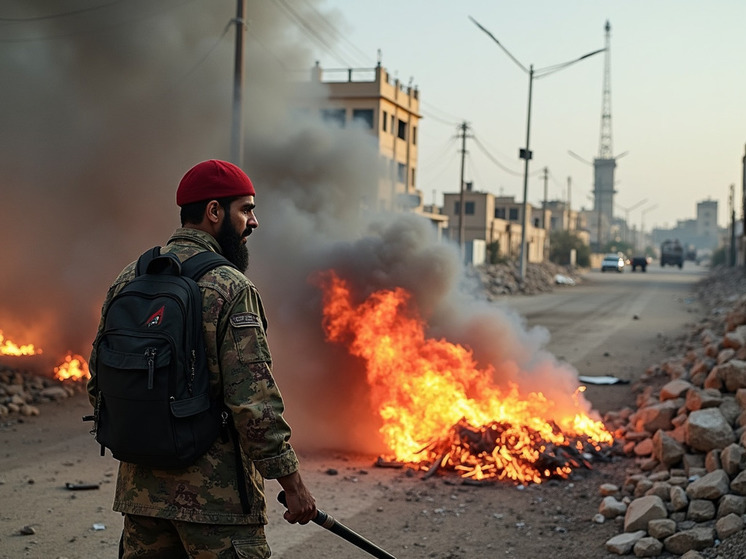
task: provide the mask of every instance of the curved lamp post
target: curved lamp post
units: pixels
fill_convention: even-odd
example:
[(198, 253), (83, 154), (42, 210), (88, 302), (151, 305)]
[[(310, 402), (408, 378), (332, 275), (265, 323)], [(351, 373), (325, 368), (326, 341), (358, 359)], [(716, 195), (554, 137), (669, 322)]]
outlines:
[(533, 80), (550, 75), (569, 66), (606, 50), (605, 48), (588, 53), (578, 58), (562, 63), (534, 70), (534, 65), (530, 65), (528, 69), (522, 64), (500, 43), (496, 37), (469, 15), (471, 20), (497, 44), (508, 56), (514, 62), (525, 72), (529, 74), (528, 103), (526, 137), (526, 147), (519, 150), (519, 157), (524, 160), (522, 229), (521, 234), (520, 266), (519, 270), (521, 280), (525, 279), (526, 263), (527, 258), (526, 251), (527, 207), (527, 191), (529, 168), (529, 162), (532, 157), (532, 153), (530, 149), (530, 136), (531, 114)]

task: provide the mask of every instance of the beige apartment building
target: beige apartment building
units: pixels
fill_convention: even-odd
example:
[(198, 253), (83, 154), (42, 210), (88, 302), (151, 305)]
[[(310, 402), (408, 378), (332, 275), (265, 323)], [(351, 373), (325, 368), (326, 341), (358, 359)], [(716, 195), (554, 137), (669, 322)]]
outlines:
[[(472, 189), (471, 183), (467, 183), (467, 187), (464, 193), (464, 202), (463, 243), (469, 243), (475, 241), (484, 240), (487, 245), (497, 243), (499, 256), (511, 259), (518, 259), (520, 255), (523, 203), (517, 202), (513, 196), (495, 196), (486, 192), (479, 192)], [(541, 210), (528, 205), (530, 214), (527, 223), (526, 239), (527, 249), (527, 262), (542, 262), (545, 258), (545, 245), (548, 241), (548, 233), (543, 227)], [(444, 213), (448, 218), (448, 237), (455, 242), (459, 243), (460, 221), (460, 193), (445, 193), (444, 198)]]
[(344, 128), (353, 125), (368, 129), (377, 140), (380, 161), (378, 187), (375, 199), (369, 201), (371, 207), (379, 210), (398, 211), (409, 210), (422, 206), (422, 195), (416, 188), (418, 152), (417, 138), (420, 115), (419, 110), (419, 93), (416, 87), (402, 85), (398, 79), (391, 79), (387, 71), (379, 65), (371, 69), (324, 69), (317, 63), (312, 70), (311, 82), (323, 85), (327, 95), (312, 100), (316, 103), (321, 117), (326, 121)]

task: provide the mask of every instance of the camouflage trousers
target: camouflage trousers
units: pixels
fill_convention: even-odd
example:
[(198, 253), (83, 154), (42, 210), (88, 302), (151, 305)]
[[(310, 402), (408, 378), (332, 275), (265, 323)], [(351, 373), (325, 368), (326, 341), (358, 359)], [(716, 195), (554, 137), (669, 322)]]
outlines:
[(193, 523), (159, 518), (125, 514), (119, 553), (120, 559), (266, 559), (270, 557), (270, 550), (265, 535), (263, 525), (221, 525)]

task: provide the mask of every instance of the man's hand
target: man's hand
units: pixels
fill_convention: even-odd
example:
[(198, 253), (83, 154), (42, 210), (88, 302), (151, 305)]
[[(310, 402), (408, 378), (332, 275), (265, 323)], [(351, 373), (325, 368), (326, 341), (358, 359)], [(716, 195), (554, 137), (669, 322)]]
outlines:
[(314, 519), (317, 511), (314, 498), (304, 484), (300, 476), (300, 472), (296, 472), (290, 475), (278, 478), (278, 481), (284, 490), (287, 503), (287, 510), (284, 514), (284, 519), (290, 523), (299, 523), (303, 525)]

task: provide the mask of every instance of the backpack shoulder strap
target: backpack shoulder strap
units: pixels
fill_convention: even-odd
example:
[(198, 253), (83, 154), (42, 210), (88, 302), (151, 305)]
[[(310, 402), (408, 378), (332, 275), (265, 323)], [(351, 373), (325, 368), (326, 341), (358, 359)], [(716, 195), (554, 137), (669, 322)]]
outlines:
[(189, 258), (182, 263), (182, 275), (190, 278), (196, 281), (209, 271), (220, 266), (229, 266), (237, 269), (235, 265), (229, 261), (223, 256), (217, 253), (209, 251), (203, 251)]
[(160, 245), (146, 251), (138, 258), (135, 272), (137, 277), (145, 273), (149, 264), (152, 260), (160, 255)]

